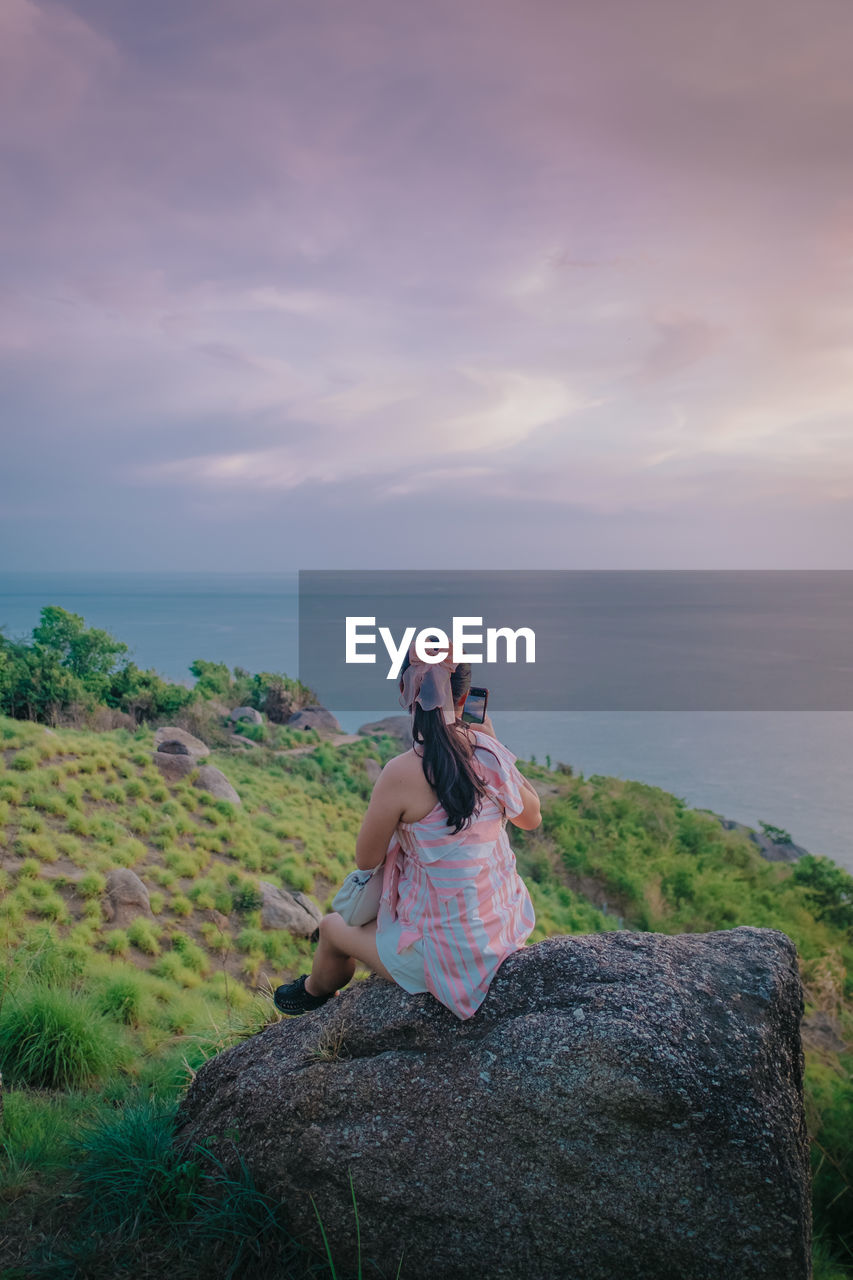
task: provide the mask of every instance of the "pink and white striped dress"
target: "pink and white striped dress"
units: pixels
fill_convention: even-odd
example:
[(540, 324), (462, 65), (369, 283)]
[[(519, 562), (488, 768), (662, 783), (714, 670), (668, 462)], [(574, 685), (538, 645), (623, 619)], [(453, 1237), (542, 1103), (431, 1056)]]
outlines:
[(490, 736), (474, 730), (478, 742), (473, 753), (488, 793), (470, 827), (454, 834), (447, 824), (447, 813), (439, 804), (419, 822), (398, 824), (395, 841), (386, 860), (375, 938), (381, 961), (399, 984), (409, 991), (429, 991), (462, 1020), (471, 1017), (482, 1003), (498, 967), (508, 955), (522, 947), (536, 925), (530, 895), (517, 872), (515, 858), (506, 831), (506, 817), (518, 815), (524, 808), (515, 754)]

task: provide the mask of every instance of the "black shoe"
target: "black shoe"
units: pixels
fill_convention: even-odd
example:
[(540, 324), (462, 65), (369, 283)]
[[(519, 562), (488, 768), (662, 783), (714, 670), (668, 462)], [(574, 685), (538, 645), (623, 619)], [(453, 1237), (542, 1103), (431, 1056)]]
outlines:
[(303, 974), (293, 982), (278, 987), (274, 993), (274, 1004), (280, 1012), (290, 1015), (298, 1015), (319, 1008), (336, 993), (320, 996), (311, 995), (305, 988), (307, 974)]

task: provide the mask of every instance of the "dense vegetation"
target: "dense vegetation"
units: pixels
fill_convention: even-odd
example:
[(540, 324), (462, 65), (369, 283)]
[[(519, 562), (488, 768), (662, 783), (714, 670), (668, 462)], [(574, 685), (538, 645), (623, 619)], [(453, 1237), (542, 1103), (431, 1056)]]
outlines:
[[(261, 926), (259, 878), (309, 893), (324, 907), (352, 862), (355, 837), (371, 787), (366, 761), (383, 762), (399, 748), (387, 737), (334, 745), (270, 722), (247, 729), (245, 747), (227, 731), (210, 759), (236, 787), (243, 804), (236, 806), (194, 786), (194, 774), (168, 784), (152, 760), (153, 730), (143, 723), (97, 732), (0, 717), (0, 1061), (6, 1094), (0, 1142), (0, 1259), (16, 1260), (9, 1277), (263, 1276), (265, 1257), (289, 1258), (294, 1277), (331, 1273), (329, 1264), (286, 1236), (278, 1207), (253, 1186), (249, 1170), (229, 1178), (199, 1151), (178, 1160), (171, 1145), (171, 1124), (181, 1091), (204, 1058), (275, 1019), (269, 986), (308, 967), (311, 943)], [(853, 1052), (853, 878), (826, 859), (806, 857), (792, 864), (766, 862), (748, 839), (663, 791), (637, 783), (525, 765), (545, 794), (543, 827), (512, 839), (538, 914), (532, 942), (554, 933), (581, 933), (622, 927), (671, 933), (757, 925), (782, 929), (796, 942), (806, 994), (807, 1115), (813, 1141), (816, 1280), (836, 1280), (853, 1259)], [(180, 710), (181, 723), (219, 728), (229, 705), (258, 703), (273, 681), (198, 662), (196, 690)], [(150, 890), (153, 917), (119, 927), (104, 916), (104, 878), (113, 867), (131, 867)], [(71, 680), (95, 669), (70, 644), (52, 650)]]
[(86, 627), (84, 618), (56, 606), (47, 606), (41, 610), (39, 623), (28, 640), (12, 641), (0, 633), (0, 713), (51, 725), (70, 724), (106, 728), (152, 721), (173, 722), (176, 716), (196, 711), (209, 727), (215, 723), (206, 704), (219, 699), (231, 707), (246, 705), (263, 711), (272, 722), (284, 723), (294, 710), (317, 699), (302, 683), (277, 673), (252, 674), (238, 667), (231, 673), (224, 664), (195, 660), (189, 670), (196, 679), (193, 688), (163, 680), (154, 669), (142, 670), (128, 657), (128, 646), (101, 629)]

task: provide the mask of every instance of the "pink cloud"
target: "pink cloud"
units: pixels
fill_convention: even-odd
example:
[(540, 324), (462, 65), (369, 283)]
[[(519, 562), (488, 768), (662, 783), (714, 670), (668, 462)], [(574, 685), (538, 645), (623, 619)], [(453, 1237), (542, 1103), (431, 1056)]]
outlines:
[(116, 474), (184, 484), (200, 496), (223, 481), (253, 493), (268, 483), (267, 460), (288, 490), (373, 474), (389, 493), (418, 488), (406, 468), (412, 436), (430, 441), (434, 476), (467, 468), (467, 489), (602, 511), (707, 503), (710, 510), (758, 487), (768, 502), (797, 488), (815, 502), (846, 502), (853, 465), (847, 422), (853, 323), (847, 276), (853, 251), (853, 89), (847, 67), (853, 11), (839, 0), (799, 8), (758, 0), (730, 0), (703, 11), (671, 0), (643, 0), (633, 7), (497, 0), (415, 6), (370, 0), (330, 16), (322, 7), (192, 0), (157, 12), (93, 0), (75, 5), (9, 0), (0, 19), (0, 158), (9, 195), (0, 234), (3, 263), (0, 357), (14, 378), (22, 416), (48, 439), (74, 432), (82, 477), (108, 432), (122, 447)]

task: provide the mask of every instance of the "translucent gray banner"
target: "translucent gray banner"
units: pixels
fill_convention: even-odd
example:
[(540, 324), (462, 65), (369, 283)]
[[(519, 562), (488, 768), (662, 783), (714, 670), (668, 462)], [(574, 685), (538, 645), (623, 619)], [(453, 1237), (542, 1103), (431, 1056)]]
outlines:
[[(482, 643), (466, 646), (487, 656), (488, 631), (527, 629), (535, 636), (534, 661), (525, 661), (531, 647), (523, 635), (517, 639), (515, 663), (508, 662), (506, 636), (496, 636), (494, 660), (472, 663), (472, 683), (490, 688), (490, 706), (522, 711), (711, 710), (853, 711), (853, 571), (472, 571), (308, 571), (299, 573), (299, 679), (314, 689), (323, 704), (344, 711), (396, 710), (398, 691), (391, 653), (400, 646), (407, 629), (441, 628), (450, 637), (454, 619), (467, 618), (466, 633), (482, 633)], [(353, 653), (376, 661), (346, 662), (348, 617)]]

